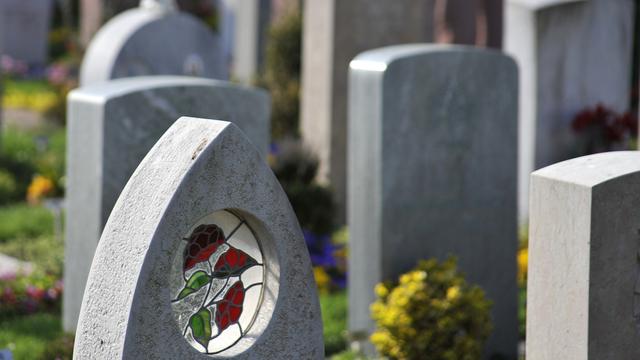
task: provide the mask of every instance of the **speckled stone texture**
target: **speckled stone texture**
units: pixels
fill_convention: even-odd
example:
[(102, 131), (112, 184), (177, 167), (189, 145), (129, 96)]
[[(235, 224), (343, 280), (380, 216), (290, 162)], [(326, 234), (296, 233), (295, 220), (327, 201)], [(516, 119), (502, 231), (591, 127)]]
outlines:
[(148, 154), (125, 187), (110, 217), (98, 247), (89, 277), (76, 336), (74, 359), (209, 359), (213, 357), (198, 352), (185, 340), (173, 317), (168, 273), (182, 237), (198, 218), (222, 209), (236, 209), (246, 214), (261, 243), (267, 274), (265, 296), (256, 322), (247, 335), (232, 349), (216, 357), (240, 359), (320, 359), (324, 357), (320, 310), (309, 256), (295, 215), (282, 188), (260, 154), (236, 126), (226, 122), (182, 117), (173, 125)]
[(517, 163), (517, 68), (512, 59), (499, 52), (461, 46), (415, 44), (387, 47), (362, 53), (351, 62), (349, 95), (348, 220), (350, 235), (349, 270), (349, 327), (352, 332), (368, 334), (373, 328), (368, 306), (375, 300), (373, 289), (376, 283), (394, 278), (414, 267), (419, 259), (457, 257), (459, 266), (470, 282), (481, 286), (494, 304), (492, 312), (494, 330), (486, 345), (486, 358), (498, 353), (515, 360), (518, 339), (516, 288), (517, 211), (516, 206)]
[(527, 358), (544, 360), (559, 359), (640, 359), (640, 259), (640, 152), (611, 152), (582, 157), (555, 164), (534, 172), (531, 177), (531, 205), (527, 307)]
[(586, 107), (592, 107), (600, 103), (619, 111), (629, 110), (631, 73), (633, 68), (634, 0), (505, 0), (505, 50), (517, 60), (521, 73), (520, 81), (519, 208), (521, 221), (526, 223), (528, 211), (529, 176), (532, 171), (582, 154), (576, 152), (582, 144), (571, 128), (571, 123), (575, 115)]
[(104, 225), (120, 193), (142, 159), (166, 130), (181, 116), (192, 116), (225, 119), (238, 125), (263, 155), (267, 154), (270, 135), (270, 102), (268, 94), (261, 90), (233, 85), (222, 81), (184, 77), (157, 76), (121, 79), (73, 90), (68, 99), (67, 209), (66, 216), (65, 269), (64, 274), (65, 288), (63, 312), (63, 324), (66, 331), (74, 331), (76, 324), (85, 283), (95, 249)]
[(228, 60), (224, 56), (220, 37), (199, 20), (188, 14), (176, 11), (174, 6), (155, 1), (142, 1), (140, 7), (128, 10), (114, 17), (99, 30), (90, 43), (81, 66), (80, 75), (80, 85), (84, 86), (117, 78), (148, 75), (188, 75), (225, 80), (228, 79)]

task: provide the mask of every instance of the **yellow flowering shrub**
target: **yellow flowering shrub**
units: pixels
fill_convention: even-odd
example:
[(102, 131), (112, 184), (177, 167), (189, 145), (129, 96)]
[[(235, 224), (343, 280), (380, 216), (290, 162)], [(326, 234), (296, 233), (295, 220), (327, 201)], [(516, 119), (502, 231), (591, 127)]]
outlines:
[(29, 186), (27, 190), (27, 199), (28, 203), (33, 204), (37, 204), (44, 198), (50, 195), (55, 191), (55, 187), (54, 182), (50, 179), (41, 175), (36, 175), (33, 179)]
[(523, 246), (518, 252), (517, 258), (518, 270), (517, 276), (518, 284), (522, 287), (526, 286), (527, 277), (528, 269), (528, 248)]
[(321, 266), (316, 266), (313, 268), (314, 276), (317, 286), (319, 294), (328, 294), (330, 291), (331, 282), (331, 278), (324, 268)]
[(406, 360), (420, 359), (425, 360), (473, 360), (481, 358), (484, 343), (492, 329), (490, 317), (491, 302), (486, 299), (483, 290), (467, 283), (462, 274), (458, 271), (455, 257), (442, 262), (433, 259), (420, 262), (414, 270), (400, 276), (399, 281), (394, 284), (378, 284), (375, 288), (377, 299), (371, 306), (371, 313), (377, 329), (371, 336), (371, 340), (380, 354), (391, 359)]

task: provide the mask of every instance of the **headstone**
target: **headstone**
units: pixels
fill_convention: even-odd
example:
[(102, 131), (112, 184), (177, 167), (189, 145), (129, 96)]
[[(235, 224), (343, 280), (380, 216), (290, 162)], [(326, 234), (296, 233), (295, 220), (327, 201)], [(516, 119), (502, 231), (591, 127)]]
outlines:
[(104, 14), (103, 15), (104, 10), (102, 5), (103, 1), (101, 0), (81, 0), (79, 7), (80, 17), (79, 15), (80, 41), (83, 46), (87, 46), (95, 33), (99, 30)]
[(270, 21), (270, 12), (271, 0), (245, 0), (235, 2), (235, 24), (234, 36), (235, 34), (233, 61), (233, 69), (234, 76), (244, 83), (250, 83), (258, 73), (261, 68), (264, 61), (268, 29)]
[(250, 359), (324, 359), (321, 315), (309, 257), (296, 217), (283, 190), (261, 155), (237, 127), (227, 122), (182, 117), (172, 126), (147, 155), (126, 186), (110, 217), (97, 250), (84, 297), (74, 350), (75, 358), (108, 359), (210, 359), (215, 353), (219, 358)]
[(2, 0), (0, 3), (0, 53), (29, 64), (44, 65), (48, 58), (48, 35), (51, 21), (53, 0)]
[(529, 174), (535, 169), (576, 156), (579, 140), (571, 128), (571, 122), (576, 114), (585, 108), (601, 103), (618, 111), (628, 111), (630, 103), (635, 4), (630, 0), (507, 0), (505, 12), (505, 51), (513, 55), (519, 63), (521, 74), (520, 85), (519, 204), (520, 220), (526, 222), (528, 211)]
[(106, 221), (120, 193), (142, 159), (164, 132), (182, 115), (204, 116), (226, 119), (235, 123), (246, 133), (261, 154), (266, 155), (269, 144), (269, 133), (270, 101), (266, 92), (213, 80), (182, 77), (167, 77), (157, 76), (121, 79), (73, 90), (68, 99), (68, 151), (66, 231), (63, 312), (63, 325), (68, 332), (75, 329), (84, 287), (94, 252)]
[(500, 52), (461, 46), (415, 44), (389, 47), (363, 52), (350, 63), (349, 118), (348, 224), (350, 233), (349, 264), (349, 328), (353, 334), (364, 335), (374, 329), (368, 307), (375, 299), (373, 289), (377, 283), (394, 279), (415, 266), (419, 259), (457, 257), (459, 266), (470, 282), (481, 286), (493, 304), (492, 315), (494, 330), (488, 341), (485, 354), (489, 357), (497, 354), (515, 359), (518, 341), (516, 287), (517, 215), (516, 210), (517, 148), (517, 67), (513, 60)]
[(330, 183), (334, 191), (339, 221), (344, 221), (346, 196), (347, 95), (348, 62), (359, 53), (372, 48), (394, 44), (430, 41), (433, 37), (432, 18), (433, 0), (326, 0), (322, 1), (307, 1), (304, 5), (301, 110), (301, 132), (304, 140), (320, 159), (319, 180)]
[(128, 10), (114, 17), (97, 32), (87, 50), (80, 72), (80, 84), (84, 86), (117, 78), (147, 75), (190, 75), (224, 80), (228, 78), (227, 64), (222, 48), (220, 37), (216, 35), (204, 24), (191, 15), (177, 11), (173, 0), (142, 0), (138, 8)]
[(531, 177), (531, 207), (527, 301), (527, 329), (526, 356), (532, 359), (640, 359), (640, 240), (640, 152), (611, 152), (582, 157), (558, 163), (534, 172)]

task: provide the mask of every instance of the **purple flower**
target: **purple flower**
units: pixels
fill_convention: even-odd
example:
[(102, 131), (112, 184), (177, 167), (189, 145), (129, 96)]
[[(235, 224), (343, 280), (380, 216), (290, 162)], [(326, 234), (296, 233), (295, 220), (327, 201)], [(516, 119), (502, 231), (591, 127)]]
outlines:
[(277, 156), (280, 152), (280, 147), (279, 145), (275, 143), (271, 143), (270, 145), (269, 152), (270, 155)]
[(303, 234), (310, 254), (311, 260), (313, 266), (334, 267), (337, 265), (334, 255), (335, 250), (339, 248), (339, 247), (332, 244), (328, 235), (318, 235), (304, 229)]
[(48, 81), (53, 84), (63, 84), (67, 79), (69, 75), (69, 70), (66, 65), (58, 64), (54, 64), (47, 68), (46, 73)]
[(32, 285), (28, 285), (25, 291), (25, 292), (28, 297), (35, 300), (39, 300), (43, 298), (45, 294), (45, 290)]
[(21, 306), (23, 310), (26, 314), (30, 314), (36, 312), (38, 308), (38, 303), (33, 299), (28, 298), (22, 302)]

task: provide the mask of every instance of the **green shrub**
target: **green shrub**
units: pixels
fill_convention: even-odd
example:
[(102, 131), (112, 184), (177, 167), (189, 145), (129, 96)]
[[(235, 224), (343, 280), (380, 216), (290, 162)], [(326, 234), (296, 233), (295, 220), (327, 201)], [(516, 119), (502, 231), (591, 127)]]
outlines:
[(0, 244), (12, 239), (25, 239), (34, 238), (47, 235), (52, 235), (54, 227), (53, 222), (53, 215), (48, 209), (38, 206), (31, 206), (24, 204), (17, 204), (15, 205), (0, 207)]
[(318, 167), (318, 159), (298, 141), (292, 140), (285, 140), (277, 145), (278, 150), (272, 159), (271, 166), (278, 179), (282, 185), (290, 201), (302, 228), (318, 235), (332, 234), (333, 230), (333, 211), (334, 207), (331, 190), (314, 182)]
[(71, 334), (65, 334), (47, 343), (46, 347), (44, 351), (37, 360), (71, 360), (73, 356), (74, 336)]
[(457, 268), (455, 258), (451, 258), (441, 263), (436, 260), (421, 261), (415, 269), (401, 276), (397, 284), (377, 284), (375, 291), (378, 298), (371, 307), (372, 316), (378, 328), (371, 336), (371, 340), (380, 354), (392, 359), (476, 360), (481, 358), (484, 343), (491, 331), (490, 311), (491, 305), (479, 287), (468, 284)]
[(347, 299), (346, 292), (331, 294), (325, 294), (320, 296), (320, 303), (322, 312), (324, 340), (325, 346), (325, 355), (329, 356), (345, 350), (347, 346), (346, 332), (347, 304)]
[(5, 171), (14, 176), (16, 187), (9, 201), (25, 200), (27, 189), (36, 174), (51, 179), (54, 185), (52, 196), (61, 196), (64, 191), (66, 136), (64, 129), (51, 130), (34, 132), (9, 128), (2, 131), (0, 142), (0, 171)]
[(11, 173), (4, 169), (0, 169), (0, 205), (6, 204), (17, 199), (19, 195), (17, 191), (17, 186), (15, 178)]
[(299, 104), (301, 61), (302, 17), (299, 12), (292, 12), (285, 16), (270, 29), (266, 52), (266, 57), (264, 74), (258, 80), (257, 85), (267, 88), (272, 96), (272, 113), (271, 122), (273, 139), (282, 139), (288, 137), (298, 137)]
[(0, 320), (0, 349), (9, 348), (13, 353), (14, 360), (31, 360), (40, 356), (45, 350), (49, 342), (61, 336), (62, 330), (61, 320), (59, 314), (42, 313), (17, 317), (7, 319)]

